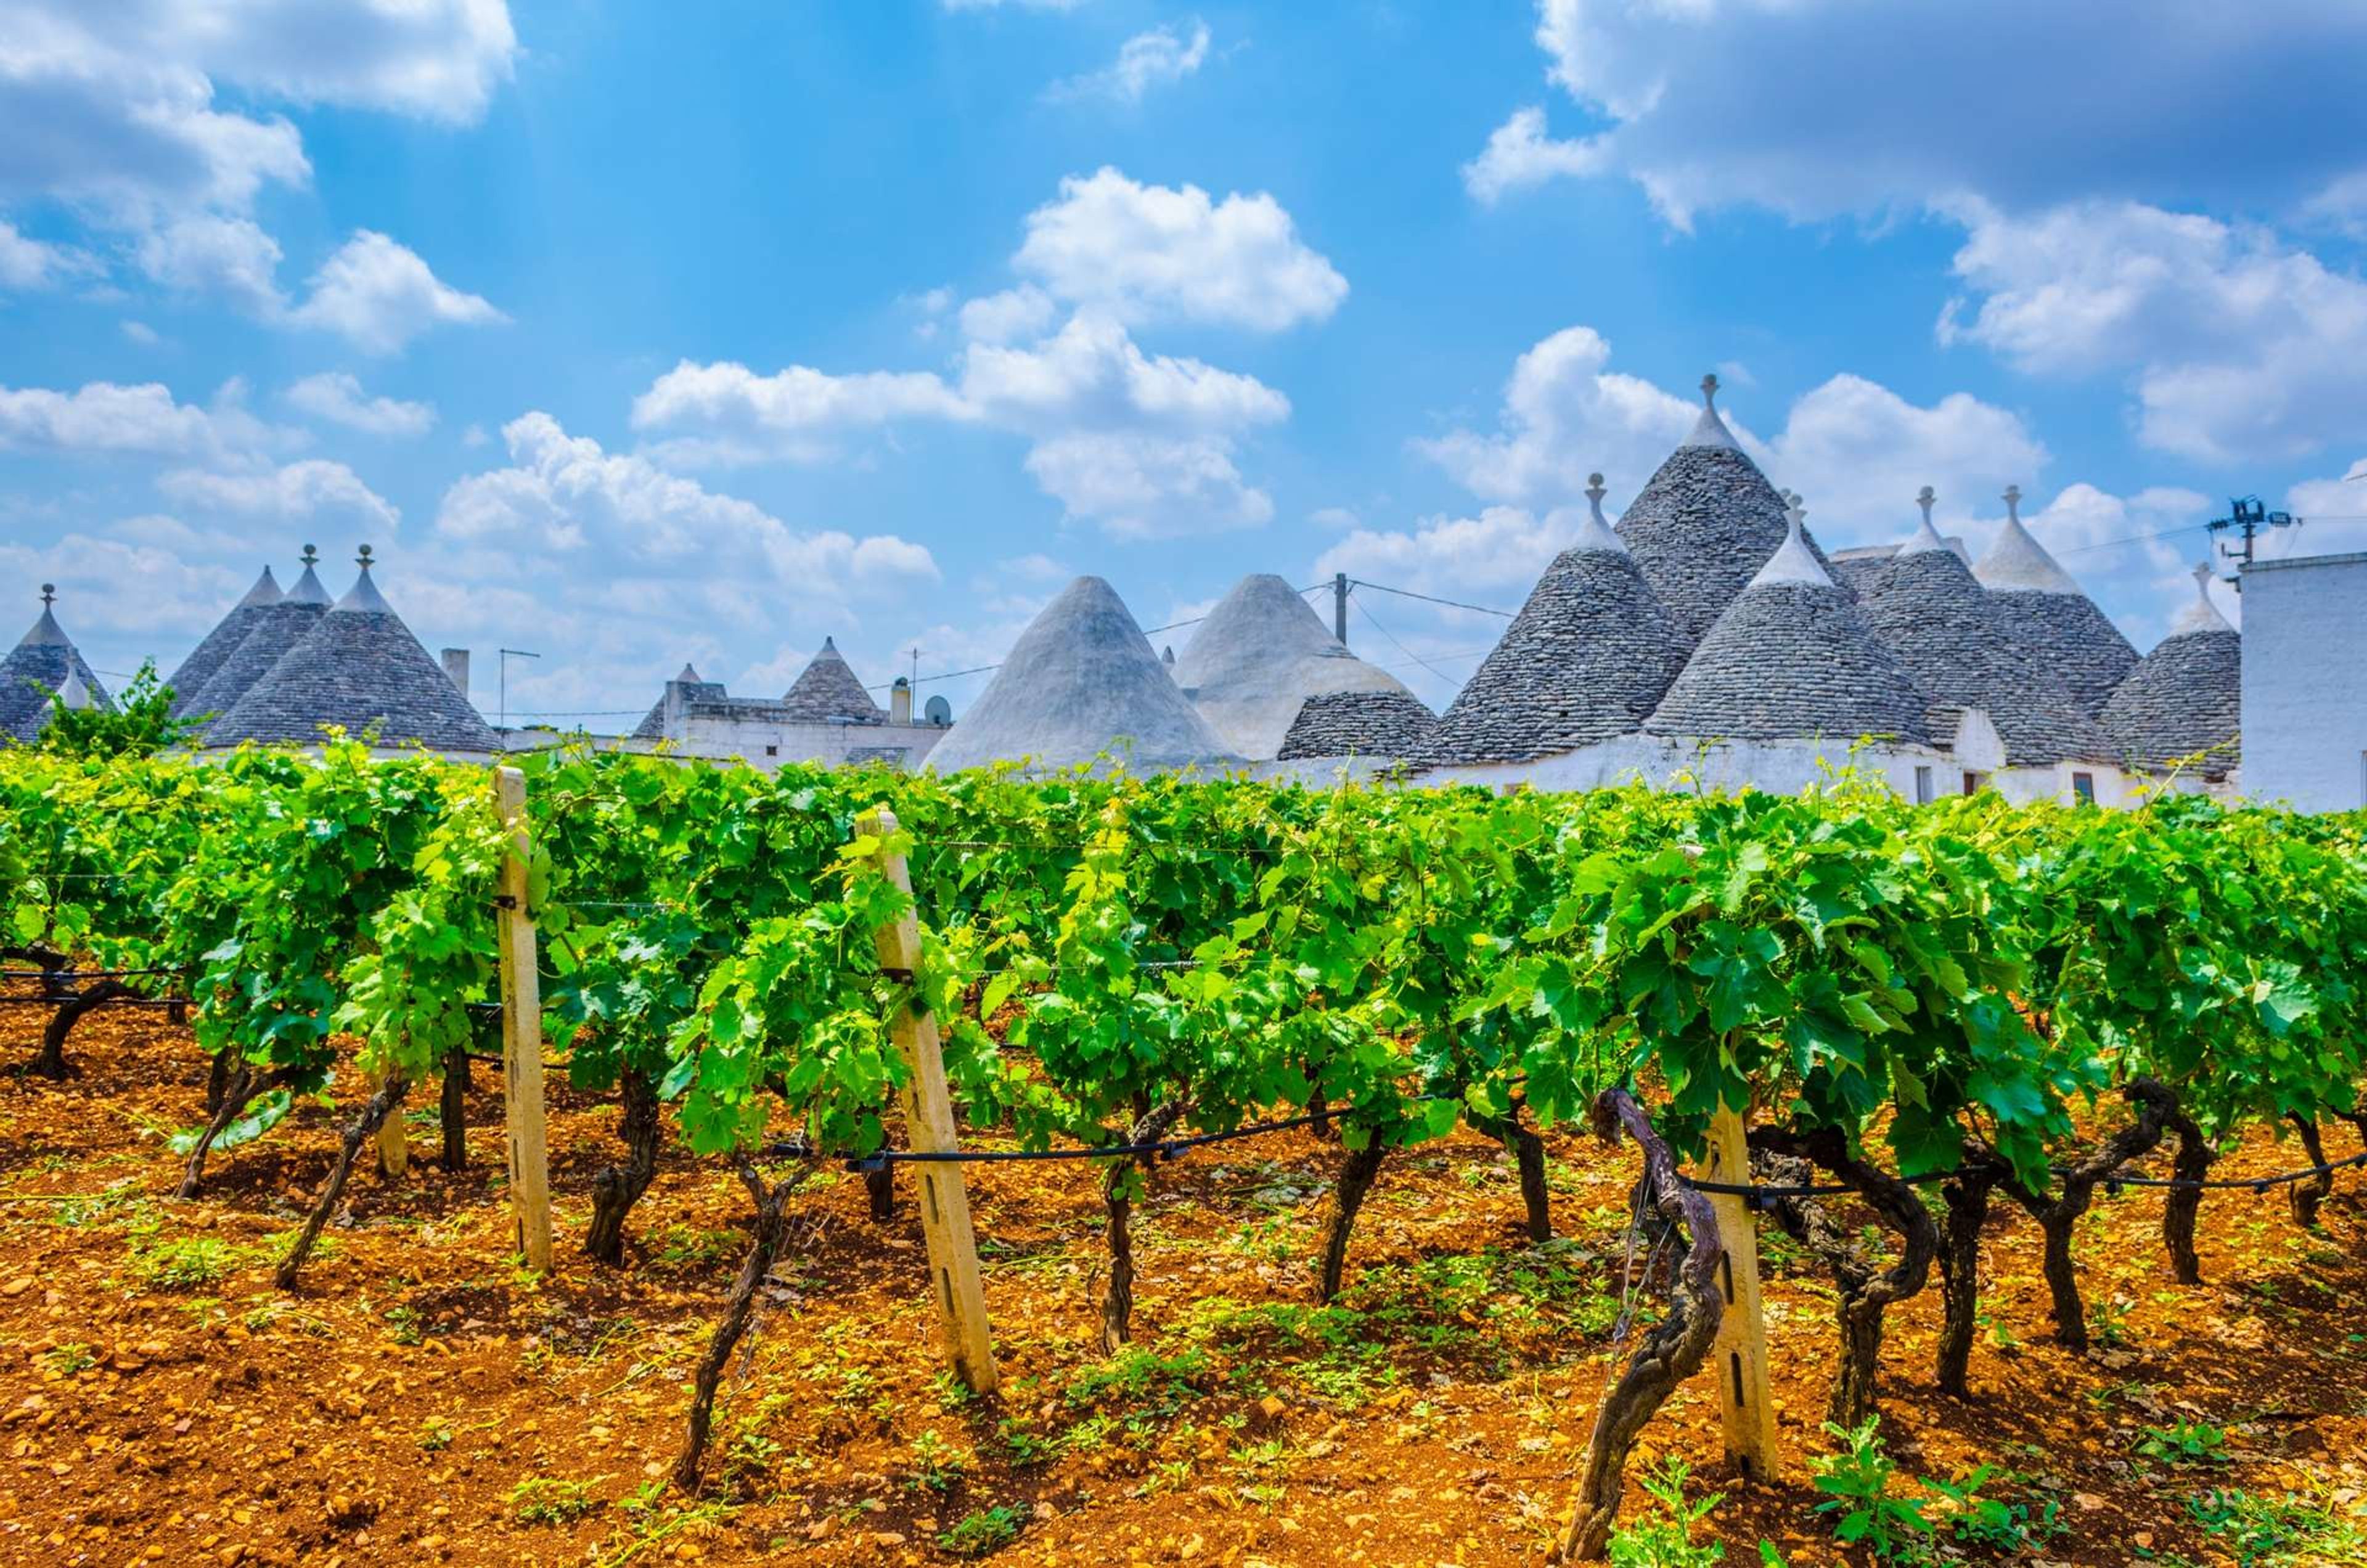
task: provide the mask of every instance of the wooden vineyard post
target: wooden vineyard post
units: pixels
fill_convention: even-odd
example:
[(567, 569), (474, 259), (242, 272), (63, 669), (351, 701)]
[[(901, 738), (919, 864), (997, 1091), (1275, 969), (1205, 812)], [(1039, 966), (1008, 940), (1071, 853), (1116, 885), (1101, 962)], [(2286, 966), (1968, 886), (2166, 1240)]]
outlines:
[[(1718, 1378), (1725, 1448), (1746, 1479), (1763, 1483), (1775, 1479), (1779, 1454), (1770, 1381), (1757, 1253), (1756, 1222), (1748, 1199), (1736, 1194), (1708, 1193), (1724, 1251), (1717, 1278), (1725, 1304), (1710, 1361)], [(1743, 1114), (1721, 1105), (1710, 1122), (1705, 1180), (1743, 1186), (1751, 1180)]]
[(514, 1240), (531, 1269), (548, 1271), (553, 1263), (549, 1201), (537, 939), (528, 902), (529, 840), (526, 817), (526, 780), (519, 769), (504, 767), (495, 769), (496, 805), (511, 842), (500, 873), (497, 919), (508, 1180), (514, 1216)]
[[(916, 1163), (919, 1202), (945, 1350), (955, 1374), (974, 1393), (984, 1395), (996, 1389), (997, 1378), (965, 1179), (959, 1163)], [(934, 1015), (918, 997), (891, 1021), (892, 1041), (906, 1068), (900, 1097), (911, 1148), (915, 1153), (957, 1152), (957, 1141)], [(919, 978), (922, 952), (916, 910), (909, 908), (902, 917), (875, 931), (878, 960), (886, 970)], [(857, 832), (887, 840), (898, 833), (899, 822), (884, 806), (860, 818)], [(911, 894), (909, 867), (902, 852), (881, 852), (880, 872), (900, 892)]]
[[(382, 1175), (391, 1178), (401, 1177), (407, 1170), (408, 1157), (407, 1134), (403, 1118), (399, 1106), (382, 1120), (375, 1135), (375, 1145), (379, 1168)], [(380, 1086), (384, 1084), (390, 1074), (381, 1076)]]

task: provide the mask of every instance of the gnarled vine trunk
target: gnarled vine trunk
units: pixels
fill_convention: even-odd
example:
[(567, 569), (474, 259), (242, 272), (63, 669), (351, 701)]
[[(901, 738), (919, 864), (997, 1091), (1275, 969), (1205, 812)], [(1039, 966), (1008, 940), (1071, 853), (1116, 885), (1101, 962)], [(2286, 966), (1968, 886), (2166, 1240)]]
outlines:
[(449, 1173), (464, 1169), (467, 1158), (466, 1134), (466, 1104), (471, 1069), (466, 1043), (455, 1044), (447, 1052), (443, 1069), (439, 1110), (442, 1168)]
[(1960, 1399), (1968, 1397), (1968, 1360), (1976, 1336), (1979, 1305), (1980, 1237), (1990, 1211), (1992, 1194), (1999, 1174), (1983, 1152), (1968, 1151), (1965, 1162), (1942, 1188), (1946, 1213), (1942, 1224), (1940, 1260), (1942, 1277), (1943, 1321), (1936, 1349), (1936, 1380), (1941, 1393)]
[(1387, 1150), (1376, 1133), (1362, 1149), (1345, 1149), (1335, 1182), (1319, 1270), (1319, 1299), (1326, 1304), (1334, 1300), (1342, 1286), (1350, 1238), (1357, 1214), (1377, 1178)]
[(895, 1205), (894, 1167), (892, 1163), (882, 1163), (864, 1172), (869, 1216), (875, 1224), (886, 1224), (894, 1218)]
[(1670, 1228), (1670, 1248), (1678, 1256), (1666, 1314), (1647, 1333), (1615, 1384), (1604, 1394), (1582, 1460), (1572, 1508), (1556, 1551), (1557, 1561), (1599, 1561), (1607, 1547), (1622, 1494), (1625, 1463), (1643, 1427), (1671, 1393), (1699, 1369), (1713, 1348), (1725, 1302), (1716, 1281), (1724, 1248), (1709, 1201), (1681, 1180), (1672, 1154), (1631, 1096), (1616, 1089), (1600, 1096), (1593, 1106), (1593, 1126), (1605, 1142), (1614, 1142), (1623, 1126), (1643, 1151), (1646, 1165), (1641, 1185), (1646, 1207)]
[(586, 1255), (609, 1265), (623, 1264), (626, 1218), (653, 1180), (661, 1138), (660, 1103), (655, 1080), (647, 1073), (628, 1066), (618, 1077), (623, 1109), (618, 1130), (626, 1150), (625, 1162), (602, 1168), (593, 1181), (593, 1213), (583, 1246)]
[(2057, 1341), (2068, 1348), (2083, 1352), (2090, 1346), (2085, 1310), (2070, 1253), (2075, 1221), (2090, 1206), (2095, 1188), (2121, 1166), (2159, 1145), (2168, 1118), (2177, 1111), (2176, 1098), (2167, 1087), (2152, 1078), (2135, 1078), (2123, 1091), (2136, 1111), (2136, 1121), (2110, 1138), (2085, 1159), (2061, 1173), (2062, 1194), (2055, 1198), (2029, 1190), (2017, 1179), (2004, 1179), (2003, 1188), (2040, 1224), (2044, 1240), (2043, 1269), (2049, 1289)]
[[(259, 1072), (250, 1064), (236, 1060), (223, 1079), (218, 1095), (210, 1084), (211, 1114), (186, 1162), (184, 1178), (175, 1195), (181, 1200), (194, 1200), (199, 1193), (206, 1160), (215, 1141), (261, 1093), (289, 1082), (284, 1071)], [(232, 1054), (226, 1051), (216, 1057), (216, 1071)]]
[[(2332, 1171), (2321, 1171), (2294, 1182), (2288, 1187), (2289, 1208), (2294, 1224), (2305, 1229), (2316, 1227), (2321, 1205), (2331, 1193), (2333, 1183)], [(2294, 1126), (2310, 1166), (2324, 1166), (2327, 1162), (2321, 1133), (2316, 1119), (2290, 1111), (2286, 1117)]]
[(63, 998), (46, 1024), (40, 1051), (28, 1066), (27, 1072), (61, 1082), (70, 1074), (63, 1049), (73, 1028), (88, 1013), (113, 1000), (136, 995), (131, 987), (116, 979), (101, 979)]
[[(1102, 1305), (1101, 1346), (1104, 1354), (1113, 1354), (1130, 1339), (1135, 1270), (1130, 1227), (1132, 1199), (1131, 1168), (1137, 1166), (1148, 1172), (1150, 1158), (1139, 1156), (1115, 1163), (1104, 1179), (1111, 1272)], [(1191, 1106), (1188, 1099), (1164, 1102), (1140, 1116), (1130, 1130), (1127, 1142), (1133, 1145), (1150, 1144), (1164, 1137)]]
[(326, 1184), (286, 1257), (276, 1270), (276, 1282), (281, 1290), (292, 1290), (323, 1227), (337, 1207), (360, 1148), (400, 1106), (409, 1090), (409, 1080), (397, 1073), (390, 1073), (345, 1131)]
[(1940, 1248), (1939, 1228), (1911, 1185), (1851, 1154), (1842, 1134), (1829, 1127), (1802, 1134), (1764, 1126), (1751, 1133), (1751, 1141), (1766, 1153), (1769, 1173), (1784, 1184), (1806, 1186), (1813, 1172), (1821, 1171), (1847, 1185), (1898, 1236), (1898, 1257), (1888, 1269), (1881, 1269), (1852, 1235), (1816, 1201), (1799, 1196), (1775, 1199), (1772, 1208), (1784, 1229), (1825, 1261), (1840, 1288), (1836, 1314), (1840, 1353), (1829, 1402), (1828, 1419), (1845, 1427), (1857, 1427), (1874, 1414), (1885, 1314), (1888, 1307), (1922, 1291)]
[(1498, 1140), (1514, 1156), (1524, 1209), (1524, 1229), (1531, 1242), (1540, 1243), (1552, 1239), (1549, 1190), (1546, 1184), (1543, 1137), (1523, 1122), (1517, 1107), (1505, 1118), (1470, 1118), (1475, 1130)]
[(801, 1165), (791, 1176), (770, 1186), (743, 1156), (734, 1168), (754, 1203), (755, 1222), (750, 1247), (725, 1303), (724, 1311), (696, 1374), (684, 1445), (672, 1475), (675, 1487), (693, 1494), (698, 1489), (704, 1453), (711, 1429), (715, 1399), (723, 1372), (751, 1321), (759, 1290), (776, 1260), (787, 1234), (787, 1201), (812, 1173), (811, 1164)]
[[(2202, 1282), (2195, 1239), (2203, 1190), (2199, 1184), (2166, 1190), (2163, 1225), (2164, 1243), (2171, 1262), (2173, 1277), (2179, 1283), (2191, 1285)], [(2174, 1179), (2197, 1184), (2205, 1179), (2217, 1155), (2191, 1116), (2175, 1106), (2163, 1119), (2166, 1131), (2177, 1134), (2178, 1148), (2171, 1169)]]

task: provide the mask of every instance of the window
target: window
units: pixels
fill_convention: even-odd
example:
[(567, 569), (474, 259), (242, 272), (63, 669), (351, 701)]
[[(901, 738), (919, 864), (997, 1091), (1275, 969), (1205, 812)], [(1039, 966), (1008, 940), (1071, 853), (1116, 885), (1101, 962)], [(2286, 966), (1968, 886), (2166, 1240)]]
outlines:
[(1966, 769), (1963, 774), (1963, 793), (1967, 795), (1976, 795), (1988, 785), (1988, 775), (1984, 773)]
[(2074, 772), (2071, 775), (2071, 784), (2074, 796), (2079, 803), (2093, 805), (2096, 799), (2094, 777), (2090, 772)]
[(1914, 800), (1919, 805), (1930, 804), (1934, 800), (1936, 793), (1933, 767), (1928, 765), (1917, 765), (1914, 770)]
[(764, 754), (768, 757), (777, 757), (779, 753), (779, 748), (777, 744), (767, 744), (764, 748)]

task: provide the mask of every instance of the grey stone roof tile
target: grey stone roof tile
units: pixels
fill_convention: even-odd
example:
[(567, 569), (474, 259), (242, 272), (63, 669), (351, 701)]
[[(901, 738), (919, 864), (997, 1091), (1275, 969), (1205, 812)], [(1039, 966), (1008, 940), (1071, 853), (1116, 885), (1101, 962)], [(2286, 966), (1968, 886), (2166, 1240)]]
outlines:
[(178, 717), (193, 712), (192, 699), (254, 630), (266, 610), (279, 604), (283, 596), (268, 564), (249, 592), (223, 616), (166, 680), (176, 695), (172, 712)]
[(1929, 742), (1928, 702), (1897, 658), (1875, 637), (1847, 592), (1835, 583), (1775, 582), (1748, 588), (1717, 618), (1645, 726), (1651, 734), (1763, 741), (1824, 739), (1841, 742), (1879, 735), (1920, 744)]
[(1276, 757), (1284, 761), (1352, 756), (1396, 760), (1425, 758), (1434, 743), (1439, 721), (1414, 695), (1403, 690), (1367, 690), (1322, 693), (1307, 697), (1279, 746)]
[(94, 705), (112, 710), (113, 701), (55, 617), (50, 606), (56, 592), (51, 584), (43, 583), (41, 614), (12, 651), (0, 660), (0, 744), (11, 741), (30, 744), (38, 740), (51, 716), (51, 695), (66, 688), (70, 677), (79, 677)]
[(826, 637), (824, 644), (780, 700), (794, 721), (819, 723), (847, 719), (861, 724), (884, 724), (889, 715), (873, 699), (835, 647), (833, 638)]

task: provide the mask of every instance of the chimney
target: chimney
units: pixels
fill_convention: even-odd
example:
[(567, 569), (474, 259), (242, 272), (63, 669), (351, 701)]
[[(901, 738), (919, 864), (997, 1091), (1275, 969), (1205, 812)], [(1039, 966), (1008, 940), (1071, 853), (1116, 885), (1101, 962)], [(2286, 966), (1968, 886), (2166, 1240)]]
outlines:
[(910, 726), (912, 722), (912, 689), (908, 677), (898, 677), (893, 684), (889, 707), (889, 723), (898, 726)]
[(470, 693), (470, 656), (469, 649), (447, 648), (440, 650), (440, 660), (443, 670), (464, 698)]

